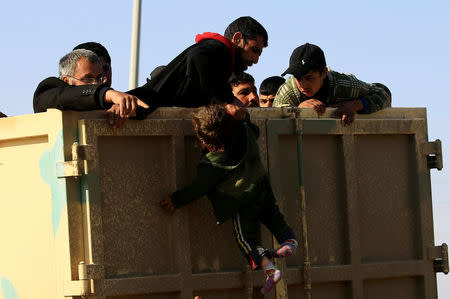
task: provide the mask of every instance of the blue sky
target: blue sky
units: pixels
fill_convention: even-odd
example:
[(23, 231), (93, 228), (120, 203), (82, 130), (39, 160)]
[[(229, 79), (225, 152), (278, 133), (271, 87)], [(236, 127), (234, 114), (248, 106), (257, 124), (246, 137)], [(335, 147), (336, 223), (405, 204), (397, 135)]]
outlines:
[[(426, 107), (428, 112), (429, 140), (441, 139), (443, 143), (444, 171), (432, 170), (433, 196), (436, 244), (450, 241), (450, 225), (447, 220), (450, 212), (450, 202), (448, 198), (450, 175), (448, 170), (450, 133), (447, 126), (450, 98), (447, 91), (450, 66), (450, 1), (391, 0), (325, 1), (157, 1), (143, 0), (142, 11), (141, 51), (139, 85), (143, 84), (155, 66), (166, 64), (186, 47), (193, 43), (195, 34), (210, 31), (222, 33), (231, 21), (242, 15), (251, 15), (264, 25), (269, 34), (269, 47), (264, 50), (259, 63), (248, 70), (255, 78), (258, 86), (264, 78), (281, 73), (287, 66), (290, 54), (295, 47), (306, 42), (315, 43), (324, 50), (328, 65), (334, 70), (353, 74), (363, 81), (385, 83), (393, 93), (393, 107)], [(101, 0), (56, 1), (1, 1), (0, 6), (1, 16), (0, 21), (2, 69), (0, 76), (2, 95), (0, 101), (0, 110), (10, 116), (32, 113), (32, 96), (37, 84), (47, 76), (57, 76), (59, 59), (76, 45), (86, 41), (98, 41), (107, 47), (112, 57), (113, 77), (113, 88), (126, 91), (128, 87), (131, 36), (132, 0), (111, 1)], [(445, 286), (443, 276), (438, 274), (440, 298), (450, 296), (450, 286)]]

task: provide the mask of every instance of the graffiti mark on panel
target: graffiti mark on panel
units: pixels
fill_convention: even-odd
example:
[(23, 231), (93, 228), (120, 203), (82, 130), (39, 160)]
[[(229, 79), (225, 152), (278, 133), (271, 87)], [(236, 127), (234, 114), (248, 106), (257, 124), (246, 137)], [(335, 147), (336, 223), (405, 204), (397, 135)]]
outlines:
[(1, 281), (1, 286), (2, 294), (4, 299), (19, 299), (19, 297), (12, 283), (5, 277), (3, 277)]
[(62, 129), (57, 136), (53, 147), (51, 151), (46, 151), (42, 154), (39, 165), (40, 171), (41, 176), (46, 183), (50, 186), (52, 195), (52, 221), (54, 235), (57, 232), (61, 218), (62, 212), (67, 203), (66, 198), (66, 188), (64, 179), (58, 179), (56, 176), (56, 163), (64, 160), (63, 147), (63, 140)]

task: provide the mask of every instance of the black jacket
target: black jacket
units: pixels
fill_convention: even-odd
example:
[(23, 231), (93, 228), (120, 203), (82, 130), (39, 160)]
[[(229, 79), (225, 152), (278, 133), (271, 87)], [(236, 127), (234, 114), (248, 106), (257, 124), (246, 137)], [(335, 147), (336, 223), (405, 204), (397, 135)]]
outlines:
[(230, 46), (218, 40), (209, 38), (201, 40), (197, 43), (189, 47), (167, 65), (164, 70), (141, 87), (128, 92), (146, 101), (153, 108), (162, 106), (197, 107), (213, 103), (229, 103), (234, 99), (228, 80), (233, 70), (234, 58)]
[(44, 112), (49, 108), (56, 108), (60, 110), (75, 110), (79, 111), (96, 110), (101, 110), (112, 106), (103, 103), (103, 94), (108, 89), (106, 85), (102, 84), (76, 86), (70, 85), (55, 77), (49, 77), (41, 82), (38, 86), (33, 97), (33, 104), (34, 112)]

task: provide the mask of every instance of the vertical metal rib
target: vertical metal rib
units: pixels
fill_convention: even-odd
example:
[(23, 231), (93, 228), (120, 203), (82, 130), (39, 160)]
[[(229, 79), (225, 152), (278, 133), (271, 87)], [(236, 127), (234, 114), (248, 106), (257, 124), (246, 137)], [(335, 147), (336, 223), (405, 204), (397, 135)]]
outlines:
[(304, 261), (303, 274), (305, 294), (307, 299), (311, 298), (312, 283), (311, 282), (311, 266), (309, 258), (309, 253), (307, 223), (306, 204), (306, 200), (304, 186), (304, 181), (302, 161), (302, 130), (301, 125), (300, 112), (296, 111), (294, 122), (295, 122), (295, 127), (297, 142), (297, 153), (298, 171), (299, 189), (301, 205), (301, 209), (300, 214), (301, 214), (302, 230), (302, 240), (304, 257)]

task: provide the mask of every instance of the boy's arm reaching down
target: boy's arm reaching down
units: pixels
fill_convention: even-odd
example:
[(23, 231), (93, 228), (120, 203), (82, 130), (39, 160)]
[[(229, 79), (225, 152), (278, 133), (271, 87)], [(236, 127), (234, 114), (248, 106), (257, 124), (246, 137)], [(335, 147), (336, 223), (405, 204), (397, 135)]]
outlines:
[(221, 168), (216, 167), (207, 164), (201, 163), (197, 169), (197, 175), (193, 181), (187, 186), (175, 192), (171, 195), (171, 199), (173, 204), (175, 208), (179, 208), (190, 203), (191, 202), (198, 199), (212, 191), (220, 182), (222, 180), (225, 170)]

